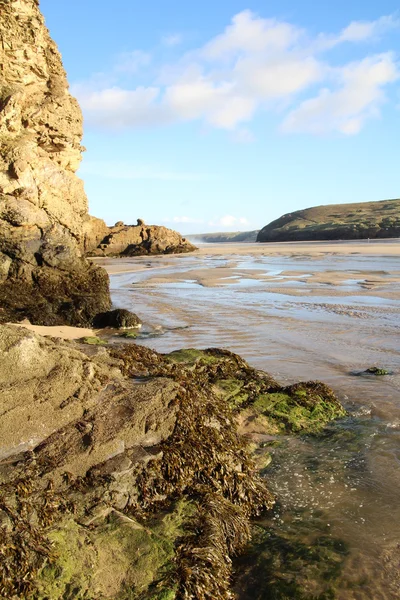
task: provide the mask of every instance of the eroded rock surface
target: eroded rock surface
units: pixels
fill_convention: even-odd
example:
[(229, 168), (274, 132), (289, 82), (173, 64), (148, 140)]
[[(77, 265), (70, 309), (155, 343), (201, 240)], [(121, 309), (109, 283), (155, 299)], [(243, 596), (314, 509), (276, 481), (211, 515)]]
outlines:
[(109, 308), (108, 279), (106, 273), (82, 257), (86, 224), (89, 220), (88, 205), (82, 182), (75, 174), (81, 160), (82, 116), (77, 102), (70, 94), (60, 55), (46, 28), (36, 0), (0, 0), (0, 227), (0, 321), (26, 317), (38, 324), (87, 324), (95, 314)]
[(126, 225), (121, 222), (116, 223), (115, 226), (109, 228), (106, 234), (101, 241), (96, 247), (90, 246), (95, 238), (97, 239), (101, 228), (97, 222), (93, 224), (93, 229), (94, 233), (87, 235), (87, 251), (90, 256), (137, 256), (149, 254), (162, 254), (183, 253), (192, 252), (197, 248), (175, 231), (162, 226), (146, 225), (140, 218), (137, 225)]

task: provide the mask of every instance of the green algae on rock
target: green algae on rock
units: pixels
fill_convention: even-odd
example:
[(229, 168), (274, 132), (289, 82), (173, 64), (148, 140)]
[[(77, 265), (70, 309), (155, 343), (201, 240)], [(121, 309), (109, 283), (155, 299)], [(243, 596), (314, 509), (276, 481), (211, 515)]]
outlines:
[(329, 387), (319, 382), (305, 382), (283, 388), (279, 391), (260, 395), (253, 405), (256, 411), (261, 413), (273, 424), (277, 424), (282, 431), (289, 431), (297, 433), (318, 433), (332, 420), (347, 415), (345, 411)]
[[(117, 513), (112, 513), (107, 521), (101, 523), (95, 528), (84, 527), (71, 518), (60, 522), (56, 528), (50, 531), (49, 536), (56, 559), (50, 564), (44, 566), (38, 575), (38, 600), (43, 598), (66, 598), (74, 589), (76, 598), (101, 598), (126, 599), (137, 598), (145, 592), (161, 578), (166, 578), (165, 565), (173, 565), (176, 540), (184, 535), (185, 524), (190, 518), (193, 508), (189, 502), (178, 501), (166, 512), (153, 515), (145, 526), (131, 518)], [(160, 587), (159, 594), (167, 592)]]
[[(7, 395), (10, 415), (19, 411), (18, 381), (22, 381), (20, 369), (33, 374), (26, 392), (32, 395), (26, 408), (32, 416), (40, 408), (41, 428), (36, 418), (28, 419), (22, 436), (9, 434), (5, 457), (0, 463), (1, 526), (12, 530), (20, 537), (3, 536), (0, 550), (5, 559), (0, 570), (0, 592), (7, 597), (66, 598), (147, 598), (184, 597), (185, 589), (200, 597), (223, 599), (229, 596), (231, 554), (240, 550), (249, 538), (249, 518), (272, 505), (273, 500), (264, 480), (258, 476), (244, 439), (239, 434), (229, 405), (197, 382), (196, 372), (165, 360), (161, 355), (133, 345), (110, 349), (86, 347), (89, 357), (82, 353), (86, 346), (47, 339), (13, 326), (5, 326), (5, 358), (14, 361), (15, 347), (24, 353), (24, 361), (16, 361), (14, 392)], [(58, 384), (64, 383), (66, 401), (50, 410), (48, 403), (58, 400), (45, 394), (38, 398), (36, 391), (42, 389), (48, 376), (48, 353), (62, 357), (62, 369), (55, 368)], [(174, 525), (177, 506), (191, 507), (178, 518), (184, 524), (182, 532)], [(85, 385), (85, 409), (76, 412), (81, 385)], [(74, 366), (74, 382), (66, 365), (68, 356)], [(118, 567), (105, 548), (109, 545), (118, 560)], [(27, 452), (25, 439), (34, 440), (43, 433)], [(47, 415), (53, 415), (48, 428), (44, 427)], [(61, 428), (55, 419), (59, 411)]]
[(382, 376), (391, 375), (394, 373), (393, 372), (381, 367), (374, 366), (366, 369), (362, 371), (352, 371), (351, 373), (352, 375), (369, 377), (367, 376), (375, 376), (379, 377)]
[(328, 386), (320, 382), (304, 382), (285, 387), (281, 386), (267, 374), (250, 367), (244, 360), (231, 352), (217, 349), (200, 350), (192, 349), (183, 349), (164, 356), (167, 363), (185, 365), (196, 371), (198, 376), (205, 375), (215, 394), (229, 403), (234, 410), (239, 411), (246, 409), (254, 415), (262, 415), (265, 428), (272, 433), (286, 432), (319, 433), (331, 420), (345, 416), (345, 411), (333, 392)]
[(101, 346), (105, 346), (107, 345), (107, 341), (98, 337), (94, 336), (88, 336), (81, 338), (77, 341), (83, 344), (94, 345)]

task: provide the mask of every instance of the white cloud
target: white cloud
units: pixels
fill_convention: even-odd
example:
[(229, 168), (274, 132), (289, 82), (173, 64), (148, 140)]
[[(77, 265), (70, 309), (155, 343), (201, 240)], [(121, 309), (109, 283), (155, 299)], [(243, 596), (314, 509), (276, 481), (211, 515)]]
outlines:
[(243, 89), (247, 90), (251, 96), (264, 100), (286, 97), (301, 91), (324, 77), (324, 66), (312, 57), (301, 57), (294, 54), (269, 58), (265, 57), (257, 58), (252, 57), (241, 60), (235, 65), (235, 73)]
[(235, 217), (231, 215), (224, 215), (226, 216), (209, 221), (208, 225), (212, 227), (218, 227), (227, 228), (246, 225), (248, 224), (248, 220), (243, 217)]
[(278, 21), (274, 19), (263, 19), (257, 16), (249, 10), (246, 10), (233, 17), (232, 22), (225, 30), (222, 34), (217, 36), (204, 46), (202, 52), (203, 56), (210, 60), (225, 58), (237, 53), (260, 53), (264, 51), (281, 51), (286, 49), (292, 45), (298, 40), (302, 33), (300, 29), (288, 23)]
[(162, 42), (163, 44), (168, 47), (173, 47), (178, 45), (181, 44), (183, 39), (181, 34), (178, 34), (174, 33), (176, 34), (171, 34), (164, 36), (163, 35)]
[(389, 53), (367, 58), (339, 69), (337, 73), (341, 81), (341, 87), (334, 91), (326, 88), (321, 90), (316, 97), (304, 101), (286, 117), (282, 127), (285, 132), (303, 132), (317, 134), (321, 134), (338, 131), (346, 135), (353, 135), (359, 133), (367, 119), (379, 116), (380, 112), (380, 107), (385, 100), (385, 95), (382, 89), (384, 85), (396, 81), (400, 76), (392, 55)]
[(389, 31), (400, 27), (400, 20), (397, 16), (391, 15), (381, 17), (374, 21), (352, 21), (349, 25), (342, 29), (340, 33), (336, 35), (332, 35), (320, 34), (314, 46), (314, 50), (321, 51), (330, 49), (340, 44), (348, 42), (355, 43), (373, 41), (380, 38)]
[[(259, 112), (269, 110), (277, 114), (289, 110), (282, 127), (284, 132), (302, 131), (312, 133), (339, 132), (346, 135), (357, 133), (371, 117), (379, 115), (379, 110), (386, 98), (386, 87), (396, 80), (398, 68), (394, 56), (389, 53), (370, 56), (355, 62), (330, 65), (326, 57), (329, 50), (340, 44), (352, 44), (375, 40), (400, 24), (396, 17), (386, 16), (370, 22), (353, 21), (336, 34), (321, 33), (313, 39), (296, 25), (283, 21), (262, 18), (247, 10), (236, 15), (222, 33), (214, 37), (200, 48), (184, 55), (173, 64), (161, 65), (159, 76), (152, 85), (130, 88), (119, 85), (102, 85), (99, 79), (73, 86), (72, 92), (77, 95), (88, 123), (98, 127), (118, 129), (157, 126), (181, 122), (198, 120), (209, 126), (233, 132), (245, 130), (244, 124), (251, 122)], [(151, 56), (139, 50), (121, 56), (113, 73), (136, 74), (151, 62)], [(165, 45), (176, 45), (182, 40), (180, 35), (172, 34), (162, 39)]]
[(384, 16), (376, 20), (368, 22), (358, 21), (353, 22), (343, 29), (339, 37), (339, 41), (358, 42), (381, 36), (391, 29), (395, 29), (400, 27), (400, 20), (392, 15)]
[(163, 108), (156, 101), (160, 95), (160, 89), (156, 87), (139, 87), (133, 90), (127, 90), (116, 86), (99, 90), (80, 84), (71, 87), (71, 93), (77, 96), (86, 119), (89, 124), (105, 128), (122, 129), (129, 127), (140, 127), (167, 123), (171, 118)]
[(191, 80), (185, 80), (167, 88), (165, 94), (164, 101), (169, 111), (175, 114), (180, 120), (190, 120), (203, 118), (207, 123), (223, 129), (233, 129), (238, 123), (250, 120), (255, 112), (256, 104), (253, 98), (236, 92), (234, 84), (230, 82), (223, 82), (215, 85), (211, 80), (199, 75)]

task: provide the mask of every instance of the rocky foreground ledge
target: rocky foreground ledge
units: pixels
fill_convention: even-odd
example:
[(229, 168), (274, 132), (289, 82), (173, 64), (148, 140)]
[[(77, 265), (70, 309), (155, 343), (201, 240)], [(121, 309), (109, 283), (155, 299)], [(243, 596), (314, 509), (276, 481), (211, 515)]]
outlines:
[(269, 434), (319, 432), (328, 421), (346, 414), (329, 387), (315, 381), (283, 387), (265, 373), (256, 371), (238, 356), (225, 350), (184, 350), (164, 355), (131, 343), (99, 348), (43, 337), (11, 325), (0, 327), (0, 556), (0, 596), (6, 598), (64, 599), (68, 598), (166, 600), (190, 598), (215, 600), (231, 598), (231, 556), (241, 552), (250, 539), (250, 519), (271, 507), (274, 501), (257, 464), (257, 450), (252, 456), (247, 440), (239, 431)]

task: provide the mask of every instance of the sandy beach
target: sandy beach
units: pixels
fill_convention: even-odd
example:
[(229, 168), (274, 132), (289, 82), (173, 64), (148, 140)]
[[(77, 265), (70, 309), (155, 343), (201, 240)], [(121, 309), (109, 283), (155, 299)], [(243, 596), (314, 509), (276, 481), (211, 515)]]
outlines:
[(67, 326), (43, 326), (31, 324), (28, 320), (24, 320), (24, 321), (12, 324), (29, 330), (40, 335), (64, 339), (65, 340), (75, 340), (84, 337), (91, 337), (96, 335), (92, 329)]
[[(236, 243), (202, 244), (191, 256), (201, 257), (206, 256), (225, 256), (230, 255), (241, 256), (250, 254), (254, 256), (308, 256), (312, 257), (332, 255), (390, 256), (400, 256), (400, 239), (391, 239), (389, 240), (363, 240), (328, 242), (288, 242), (261, 244), (257, 243)], [(111, 258), (91, 258), (95, 263), (105, 267), (109, 274), (141, 270), (143, 268), (140, 261), (136, 258), (120, 258), (116, 260)], [(171, 258), (170, 254), (157, 258), (162, 262), (167, 263)], [(175, 255), (173, 260), (176, 261), (188, 255)]]

